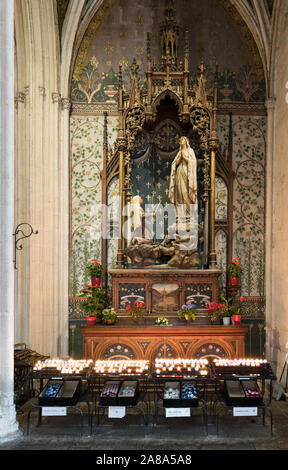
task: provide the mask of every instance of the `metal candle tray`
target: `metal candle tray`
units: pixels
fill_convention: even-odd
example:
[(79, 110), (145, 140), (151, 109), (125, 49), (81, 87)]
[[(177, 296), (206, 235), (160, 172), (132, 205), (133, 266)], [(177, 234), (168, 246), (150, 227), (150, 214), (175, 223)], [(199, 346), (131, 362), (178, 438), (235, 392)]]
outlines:
[(38, 400), (39, 405), (44, 406), (71, 406), (75, 405), (78, 401), (81, 391), (81, 380), (73, 379), (55, 379), (57, 378), (49, 380), (40, 394)]
[(271, 380), (275, 380), (276, 377), (272, 370), (271, 365), (267, 362), (258, 366), (244, 365), (231, 365), (223, 366), (225, 365), (217, 366), (213, 363), (211, 365), (212, 373), (212, 377), (222, 379), (247, 377), (263, 379)]

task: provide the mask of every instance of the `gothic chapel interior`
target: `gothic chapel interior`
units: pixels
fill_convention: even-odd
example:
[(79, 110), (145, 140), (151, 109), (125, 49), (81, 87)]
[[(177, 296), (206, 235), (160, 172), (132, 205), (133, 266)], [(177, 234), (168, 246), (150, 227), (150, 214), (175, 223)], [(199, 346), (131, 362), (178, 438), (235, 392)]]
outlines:
[[(18, 429), (14, 399), (14, 345), (22, 345), (46, 357), (152, 359), (156, 357), (256, 357), (268, 359), (279, 376), (288, 351), (288, 286), (287, 238), (288, 162), (288, 1), (282, 0), (57, 0), (0, 0), (1, 69), (0, 147), (1, 151), (0, 250), (0, 438), (14, 434)], [(116, 325), (86, 326), (83, 291), (89, 282), (86, 263), (95, 258), (103, 267), (102, 284), (118, 317)], [(242, 301), (242, 318), (240, 327), (206, 324), (205, 307), (221, 294)], [(197, 239), (183, 252), (178, 248), (182, 241), (177, 206), (186, 202), (197, 205)], [(127, 299), (144, 299), (148, 315), (143, 325), (129, 323), (125, 307)], [(188, 326), (178, 320), (176, 310), (192, 300), (200, 312), (197, 324)], [(236, 258), (242, 264), (241, 285), (235, 289), (228, 283), (227, 266)], [(167, 235), (172, 226), (167, 210), (168, 204), (176, 206), (176, 235), (172, 242)], [(155, 318), (166, 316), (171, 324), (164, 341), (155, 324)], [(136, 235), (137, 212), (152, 206), (151, 215), (145, 213), (144, 231)], [(134, 206), (134, 238), (130, 236), (129, 217), (121, 209)], [(155, 229), (155, 212), (161, 223)], [(178, 151), (182, 141), (187, 153)], [(178, 152), (186, 157), (179, 163)]]

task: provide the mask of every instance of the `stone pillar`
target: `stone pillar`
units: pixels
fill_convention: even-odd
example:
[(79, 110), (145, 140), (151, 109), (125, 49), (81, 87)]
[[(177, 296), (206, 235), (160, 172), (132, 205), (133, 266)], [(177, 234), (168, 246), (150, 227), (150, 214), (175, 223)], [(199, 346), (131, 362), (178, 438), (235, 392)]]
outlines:
[(265, 247), (265, 274), (266, 318), (266, 356), (275, 366), (275, 359), (273, 351), (273, 337), (275, 318), (273, 320), (273, 259), (272, 255), (273, 249), (273, 189), (274, 167), (274, 152), (275, 116), (275, 105), (276, 101), (273, 97), (266, 101), (267, 115), (267, 135), (266, 158), (266, 212), (265, 217), (266, 221), (265, 228), (265, 236), (266, 240)]
[(24, 342), (33, 350), (51, 357), (62, 357), (67, 355), (69, 334), (68, 324), (69, 214), (69, 103), (62, 99), (62, 95), (59, 89), (59, 73), (60, 55), (57, 26), (55, 22), (56, 3), (52, 1), (19, 0), (15, 2), (16, 85), (15, 89), (16, 119), (16, 129), (15, 173), (16, 177), (15, 220), (19, 222), (29, 222), (39, 234), (27, 241), (17, 260), (18, 268), (16, 278), (16, 323), (15, 338), (17, 343)]
[(60, 152), (61, 158), (59, 175), (60, 173), (60, 197), (62, 202), (59, 217), (59, 226), (62, 234), (61, 241), (61, 246), (60, 253), (61, 259), (59, 260), (62, 267), (61, 276), (61, 281), (59, 285), (62, 291), (62, 303), (63, 313), (60, 322), (60, 331), (62, 332), (61, 341), (59, 348), (63, 357), (68, 355), (69, 349), (68, 339), (69, 325), (69, 251), (70, 247), (69, 232), (69, 185), (70, 177), (69, 173), (70, 137), (70, 119), (71, 101), (67, 98), (62, 98), (61, 103), (61, 115), (60, 119), (61, 139), (61, 145)]
[(14, 276), (13, 253), (14, 211), (14, 2), (10, 0), (0, 0), (0, 37), (1, 41), (0, 64), (1, 109), (0, 114), (0, 163), (1, 179), (0, 202), (0, 224), (1, 228), (0, 235), (0, 323), (0, 438), (8, 437), (17, 433), (18, 427), (14, 402)]

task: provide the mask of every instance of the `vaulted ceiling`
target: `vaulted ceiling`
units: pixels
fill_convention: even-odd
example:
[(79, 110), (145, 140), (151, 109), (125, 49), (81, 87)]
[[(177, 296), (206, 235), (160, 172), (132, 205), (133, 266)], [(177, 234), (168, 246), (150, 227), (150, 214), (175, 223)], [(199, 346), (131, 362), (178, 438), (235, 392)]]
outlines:
[[(243, 22), (253, 38), (256, 45), (262, 61), (265, 78), (268, 86), (270, 74), (271, 48), (272, 36), (273, 12), (278, 4), (279, 0), (217, 0), (229, 11), (234, 15), (236, 11), (240, 20)], [(79, 1), (82, 5), (81, 13), (78, 19), (78, 27), (75, 35), (74, 44), (74, 57), (72, 61), (74, 63), (78, 52), (81, 42), (90, 23), (99, 8), (111, 7), (117, 0), (83, 0)], [(64, 21), (67, 20), (67, 16), (75, 14), (73, 7), (74, 0), (57, 0), (58, 18), (60, 36), (63, 28)], [(66, 29), (64, 32), (66, 35), (71, 33)]]

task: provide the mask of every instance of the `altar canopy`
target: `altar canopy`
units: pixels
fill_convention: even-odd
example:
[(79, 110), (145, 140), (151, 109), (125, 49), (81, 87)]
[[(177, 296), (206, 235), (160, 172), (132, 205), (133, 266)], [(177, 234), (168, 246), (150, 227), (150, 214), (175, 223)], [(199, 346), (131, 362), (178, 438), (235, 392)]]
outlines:
[[(119, 129), (114, 152), (104, 164), (104, 181), (107, 185), (111, 179), (111, 174), (119, 177), (119, 192), (121, 196), (120, 212), (122, 216), (120, 223), (121, 230), (117, 256), (117, 266), (121, 268), (130, 264), (146, 266), (156, 264), (165, 264), (162, 257), (170, 259), (167, 266), (178, 268), (216, 267), (215, 236), (215, 178), (217, 139), (216, 122), (218, 75), (216, 67), (212, 89), (207, 90), (204, 63), (199, 64), (199, 74), (196, 82), (192, 87), (189, 77), (189, 50), (188, 31), (183, 32), (185, 40), (183, 57), (178, 57), (179, 28), (177, 24), (175, 11), (170, 5), (165, 11), (160, 31), (162, 55), (158, 64), (152, 58), (150, 48), (150, 36), (147, 32), (147, 88), (140, 89), (138, 75), (138, 66), (134, 60), (131, 69), (132, 74), (129, 93), (124, 92), (121, 65), (119, 72)], [(130, 240), (127, 233), (122, 232), (132, 209), (134, 216), (133, 232)], [(170, 203), (175, 209), (174, 218), (169, 220), (169, 212), (164, 218), (163, 213)], [(106, 248), (103, 244), (102, 259), (106, 259)], [(191, 225), (193, 216), (196, 221), (191, 231)], [(150, 208), (150, 214), (146, 212), (143, 206)], [(107, 194), (107, 188), (104, 183), (103, 191)], [(135, 235), (136, 227), (141, 234)], [(128, 211), (123, 212), (124, 206)], [(174, 232), (170, 234), (172, 227)]]

